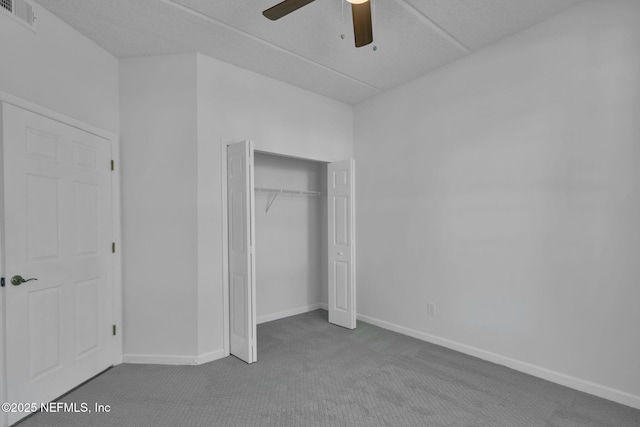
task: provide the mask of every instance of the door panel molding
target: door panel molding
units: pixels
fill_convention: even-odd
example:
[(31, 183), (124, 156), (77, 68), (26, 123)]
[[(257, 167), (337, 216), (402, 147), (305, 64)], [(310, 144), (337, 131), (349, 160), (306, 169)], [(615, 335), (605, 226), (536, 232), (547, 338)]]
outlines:
[(227, 172), (228, 220), (228, 251), (229, 261), (228, 265), (231, 288), (229, 292), (229, 305), (231, 317), (230, 344), (230, 353), (248, 363), (253, 363), (257, 361), (256, 317), (256, 299), (255, 256), (254, 184), (253, 169), (253, 145), (250, 140), (229, 145), (226, 152)]
[(327, 173), (328, 247), (328, 300), (329, 322), (353, 330), (356, 326), (356, 286), (355, 263), (356, 259), (355, 240), (355, 162), (352, 158), (328, 164)]

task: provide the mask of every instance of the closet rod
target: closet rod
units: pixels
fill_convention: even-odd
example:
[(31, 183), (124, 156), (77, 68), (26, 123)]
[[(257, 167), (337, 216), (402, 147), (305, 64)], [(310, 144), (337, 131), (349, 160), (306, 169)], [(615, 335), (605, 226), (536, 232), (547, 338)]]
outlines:
[(276, 193), (289, 194), (303, 195), (316, 196), (320, 196), (322, 193), (318, 191), (301, 190), (297, 190), (279, 189), (273, 188), (255, 187), (255, 191), (262, 192)]
[(283, 194), (306, 195), (316, 197), (320, 196), (322, 193), (317, 191), (295, 190), (277, 189), (273, 188), (255, 187), (255, 191), (260, 192), (265, 192), (274, 193), (272, 198), (268, 202), (265, 212), (268, 212), (278, 195), (279, 194)]

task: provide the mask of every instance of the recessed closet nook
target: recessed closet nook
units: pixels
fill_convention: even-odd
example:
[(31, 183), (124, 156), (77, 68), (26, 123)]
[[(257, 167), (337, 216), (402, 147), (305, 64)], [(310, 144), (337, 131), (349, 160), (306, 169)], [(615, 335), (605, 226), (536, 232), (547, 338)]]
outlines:
[(258, 324), (324, 307), (327, 303), (327, 254), (326, 163), (312, 161), (255, 152), (254, 169), (256, 259), (256, 307)]

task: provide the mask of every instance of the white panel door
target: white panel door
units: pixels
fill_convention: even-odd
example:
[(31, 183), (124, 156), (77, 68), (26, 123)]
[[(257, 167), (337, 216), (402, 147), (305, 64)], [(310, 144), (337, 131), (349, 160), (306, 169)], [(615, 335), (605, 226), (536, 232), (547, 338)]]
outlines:
[(227, 149), (227, 174), (229, 257), (230, 353), (248, 363), (257, 362), (256, 327), (256, 297), (254, 252), (255, 232), (253, 209), (254, 204), (253, 149), (252, 141), (246, 141), (230, 145)]
[[(7, 401), (12, 402), (49, 402), (110, 366), (113, 361), (114, 338), (112, 334), (113, 313), (112, 232), (110, 149), (109, 141), (61, 123), (7, 104), (2, 104), (2, 119), (4, 155), (4, 210), (6, 286), (6, 331)], [(38, 279), (12, 285), (12, 278), (16, 276)], [(9, 413), (9, 424), (14, 423), (27, 414)]]
[(329, 322), (353, 330), (356, 326), (355, 236), (355, 203), (354, 190), (355, 162), (353, 158), (328, 164), (327, 179), (328, 199), (328, 272), (329, 284), (328, 294)]

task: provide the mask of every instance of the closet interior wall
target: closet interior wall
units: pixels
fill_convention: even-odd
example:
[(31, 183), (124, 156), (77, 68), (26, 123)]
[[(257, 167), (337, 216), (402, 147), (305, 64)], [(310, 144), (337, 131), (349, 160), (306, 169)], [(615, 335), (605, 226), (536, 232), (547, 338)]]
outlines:
[(274, 196), (273, 192), (255, 191), (256, 264), (257, 324), (313, 310), (327, 305), (327, 260), (326, 167), (325, 163), (255, 152), (255, 187), (287, 190), (320, 191), (320, 196), (280, 193), (266, 211)]

